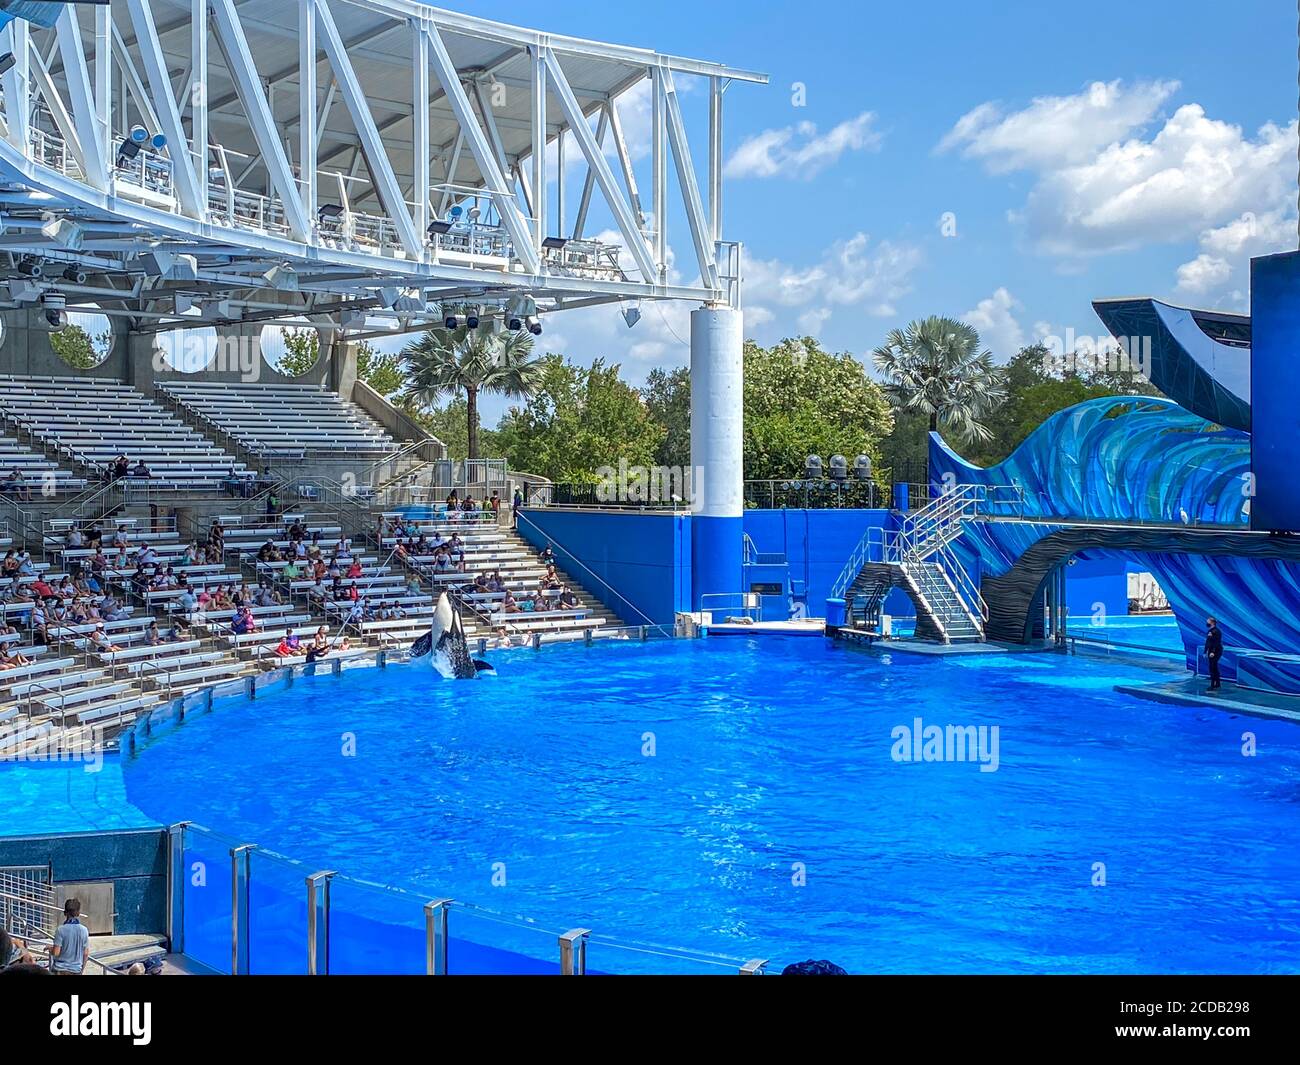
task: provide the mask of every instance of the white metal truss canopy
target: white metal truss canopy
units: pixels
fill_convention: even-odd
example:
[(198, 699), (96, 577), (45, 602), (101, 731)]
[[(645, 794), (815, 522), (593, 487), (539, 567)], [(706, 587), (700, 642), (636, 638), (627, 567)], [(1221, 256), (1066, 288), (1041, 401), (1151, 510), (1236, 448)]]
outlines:
[[(418, 319), (441, 301), (499, 303), (526, 293), (543, 309), (624, 299), (686, 298), (714, 304), (737, 301), (739, 249), (722, 235), (722, 98), (730, 81), (766, 82), (764, 75), (710, 63), (513, 27), (404, 0), (113, 0), (110, 7), (64, 8), (53, 30), (14, 21), (0, 33), (0, 48), (16, 60), (0, 80), (3, 100), (0, 142), (0, 268), (13, 283), (0, 291), (2, 305), (34, 299), (56, 283), (74, 302), (83, 293), (110, 313), (130, 313), (144, 329), (194, 323), (176, 308), (206, 302), (204, 324), (248, 317), (247, 310), (286, 307), (287, 315), (361, 308)], [(632, 86), (648, 81), (651, 109), (649, 189), (638, 186), (618, 101)], [(698, 180), (677, 95), (680, 78), (704, 78), (710, 101), (706, 179)], [(670, 283), (668, 217), (685, 217), (682, 239), (696, 253), (698, 280)], [(618, 241), (596, 242), (587, 231), (595, 204), (603, 204)], [(72, 265), (89, 275), (83, 284), (62, 277)], [(579, 165), (566, 176), (565, 153), (577, 151)]]

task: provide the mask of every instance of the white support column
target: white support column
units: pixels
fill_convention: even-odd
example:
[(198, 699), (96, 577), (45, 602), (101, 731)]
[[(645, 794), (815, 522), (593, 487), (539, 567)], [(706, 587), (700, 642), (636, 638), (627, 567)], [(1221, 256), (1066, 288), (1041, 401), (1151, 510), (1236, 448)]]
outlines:
[(655, 228), (655, 258), (660, 271), (660, 280), (665, 279), (667, 256), (667, 163), (665, 90), (662, 67), (655, 66), (652, 71), (652, 191)]
[(2, 39), (7, 43), (7, 49), (14, 58), (14, 66), (3, 75), (6, 119), (9, 139), (24, 155), (29, 151), (30, 123), (30, 110), (32, 95), (29, 73), (29, 23), (25, 20), (15, 18), (4, 27)]
[(96, 108), (78, 23), (73, 7), (64, 5), (56, 21), (56, 31), (68, 95), (84, 159), (85, 181), (92, 187), (99, 190), (108, 189), (109, 167), (102, 150), (96, 120)]
[(191, 150), (203, 202), (204, 216), (207, 216), (211, 164), (209, 150), (209, 99), (207, 87), (208, 71), (209, 10), (208, 0), (192, 0), (191, 37), (193, 72), (193, 88), (191, 92)]
[(532, 165), (531, 200), (535, 246), (539, 259), (542, 254), (542, 243), (547, 235), (547, 171), (546, 164), (547, 118), (546, 94), (547, 90), (547, 71), (541, 48), (531, 48), (531, 85)]
[(114, 152), (112, 116), (112, 23), (111, 8), (105, 6), (95, 8), (95, 47), (93, 68), (96, 121), (100, 137), (101, 153), (106, 161), (111, 160)]
[(709, 185), (709, 210), (711, 237), (715, 244), (722, 239), (722, 224), (723, 92), (724, 86), (721, 78), (717, 75), (710, 77), (709, 145), (708, 171)]
[(317, 60), (318, 52), (316, 7), (314, 3), (302, 3), (299, 9), (299, 185), (306, 213), (313, 224), (317, 222), (318, 202), (317, 161), (318, 149), (317, 129), (318, 93)]
[[(581, 239), (584, 233), (585, 226), (595, 182), (595, 171), (589, 164), (580, 196), (576, 218), (572, 235), (572, 239)], [(608, 107), (603, 107), (600, 112), (595, 137), (595, 142), (598, 148), (602, 148), (608, 126)]]
[(567, 135), (562, 128), (556, 139), (557, 143), (556, 216), (555, 234), (561, 235), (565, 232), (566, 214), (565, 178), (566, 164), (566, 146)]
[(429, 224), (430, 184), (430, 164), (431, 152), (429, 126), (429, 112), (430, 106), (428, 38), (420, 31), (417, 23), (412, 23), (414, 31), (413, 38), (413, 177), (414, 225), (420, 236), (427, 234)]
[(690, 331), (693, 601), (697, 610), (702, 594), (741, 593), (743, 543), (743, 319), (741, 311), (725, 307), (705, 306), (692, 311)]

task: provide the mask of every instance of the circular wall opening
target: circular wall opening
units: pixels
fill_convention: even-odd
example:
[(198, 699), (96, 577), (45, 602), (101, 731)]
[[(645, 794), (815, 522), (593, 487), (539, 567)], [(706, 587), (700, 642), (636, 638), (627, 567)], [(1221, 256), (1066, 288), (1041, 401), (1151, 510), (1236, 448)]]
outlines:
[(321, 334), (315, 326), (303, 318), (265, 324), (261, 331), (259, 344), (262, 357), (267, 366), (286, 377), (295, 378), (308, 374), (319, 362), (321, 354)]
[(109, 356), (113, 349), (114, 337), (109, 318), (102, 313), (83, 309), (66, 311), (68, 322), (63, 329), (49, 334), (51, 349), (70, 367), (81, 370), (92, 369), (102, 364)]
[[(158, 354), (161, 368), (187, 374), (196, 373), (210, 366), (218, 349), (219, 339), (215, 326), (204, 326), (170, 329), (155, 336), (155, 349)], [(184, 316), (189, 317), (200, 317), (199, 308), (192, 308)]]

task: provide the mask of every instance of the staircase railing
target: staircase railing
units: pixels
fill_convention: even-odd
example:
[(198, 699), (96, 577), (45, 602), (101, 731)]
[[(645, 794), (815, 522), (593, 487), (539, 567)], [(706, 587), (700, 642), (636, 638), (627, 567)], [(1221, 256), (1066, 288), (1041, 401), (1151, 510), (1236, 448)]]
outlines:
[(988, 607), (976, 583), (952, 550), (950, 544), (946, 542), (938, 548), (933, 557), (937, 558), (939, 565), (950, 578), (958, 595), (972, 614), (977, 614), (982, 623), (987, 623), (989, 616)]

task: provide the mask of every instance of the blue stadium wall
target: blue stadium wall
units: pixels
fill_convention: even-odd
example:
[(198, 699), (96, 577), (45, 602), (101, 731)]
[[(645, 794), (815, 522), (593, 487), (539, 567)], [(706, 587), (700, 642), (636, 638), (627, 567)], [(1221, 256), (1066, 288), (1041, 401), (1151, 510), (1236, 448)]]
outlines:
[(550, 542), (562, 569), (628, 624), (652, 623), (671, 625), (677, 612), (691, 610), (691, 518), (667, 513), (631, 511), (590, 511), (529, 508), (522, 513), (518, 531), (540, 550)]
[(1252, 429), (1250, 445), (1250, 462), (1255, 481), (1251, 512), (1251, 527), (1260, 530), (1300, 531), (1300, 494), (1295, 481), (1296, 458), (1300, 451), (1300, 335), (1300, 253), (1290, 252), (1251, 260), (1251, 304), (1252, 326), (1251, 374)]

